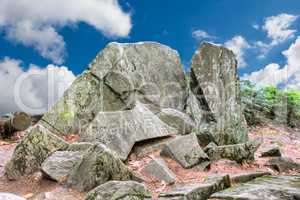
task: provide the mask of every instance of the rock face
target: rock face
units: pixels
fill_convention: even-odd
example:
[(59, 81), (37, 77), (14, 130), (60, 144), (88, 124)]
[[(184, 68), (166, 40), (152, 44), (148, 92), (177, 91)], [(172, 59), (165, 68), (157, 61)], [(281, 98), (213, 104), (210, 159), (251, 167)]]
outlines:
[(132, 180), (133, 176), (132, 172), (123, 164), (121, 160), (114, 155), (105, 145), (101, 144), (96, 144), (86, 151), (81, 160), (74, 167), (70, 174), (68, 181), (68, 185), (69, 185), (81, 191), (87, 191), (92, 189), (99, 185), (111, 180)]
[(67, 179), (75, 164), (80, 161), (81, 157), (82, 157), (82, 153), (77, 151), (74, 152), (70, 151), (57, 151), (45, 160), (42, 165), (42, 170), (44, 174), (45, 174), (52, 179), (58, 182), (62, 182)]
[[(179, 163), (182, 167), (186, 168), (190, 168), (200, 164), (204, 162), (208, 162), (209, 161), (209, 159), (200, 146), (197, 141), (197, 138), (195, 134), (188, 134), (190, 135), (182, 136), (178, 137), (174, 139), (165, 146), (161, 153), (161, 155), (169, 157), (173, 159)], [(209, 163), (206, 165), (208, 166), (210, 164)]]
[(6, 174), (8, 178), (13, 180), (19, 178), (24, 175), (33, 173), (38, 170), (43, 162), (47, 158), (56, 151), (61, 150), (68, 148), (68, 143), (53, 134), (47, 129), (39, 125), (28, 131), (28, 134), (16, 147), (11, 160), (6, 166)]
[(225, 48), (210, 44), (204, 43), (193, 57), (190, 75), (190, 86), (195, 98), (196, 98), (202, 112), (202, 116), (201, 121), (198, 121), (198, 131), (206, 134), (207, 131), (214, 139), (214, 140), (218, 145), (242, 143), (247, 141), (247, 130), (241, 106), (240, 97), (239, 82), (236, 70), (237, 64), (233, 52)]
[(7, 193), (0, 193), (0, 199), (3, 200), (25, 200), (25, 198), (20, 197), (13, 194)]
[(187, 93), (185, 75), (177, 52), (166, 46), (157, 43), (149, 42), (144, 43), (125, 44), (113, 43), (108, 44), (97, 56), (92, 62), (89, 67), (81, 76), (77, 78), (70, 88), (66, 91), (63, 98), (43, 117), (42, 121), (58, 133), (71, 134), (84, 132), (90, 123), (99, 112), (104, 112), (121, 111), (133, 109), (138, 101), (144, 104), (153, 111), (158, 111), (162, 108), (173, 108), (183, 112)]
[(164, 160), (160, 158), (156, 158), (149, 163), (143, 168), (142, 172), (150, 175), (158, 180), (163, 181), (164, 181), (169, 184), (174, 183), (176, 180), (176, 176), (167, 166)]
[(151, 194), (149, 190), (142, 184), (132, 181), (111, 181), (106, 183), (99, 186), (93, 190), (89, 192), (85, 200), (138, 200), (151, 199)]
[(268, 172), (245, 172), (247, 173), (243, 173), (235, 174), (230, 176), (231, 182), (236, 184), (239, 183), (244, 183), (250, 181), (259, 177), (270, 175), (272, 174)]
[(200, 184), (185, 185), (177, 186), (169, 191), (170, 192), (160, 194), (159, 199), (160, 200), (206, 200), (214, 193), (225, 189), (231, 186), (230, 179), (228, 175), (224, 175), (226, 176), (222, 176), (216, 177), (217, 176), (209, 177), (204, 183)]
[(250, 182), (216, 193), (212, 195), (212, 198), (223, 200), (228, 199), (237, 200), (241, 199), (246, 200), (260, 200), (264, 199), (281, 200), (294, 200), (299, 199), (300, 195), (299, 185), (300, 183), (300, 176), (281, 176), (277, 177), (271, 176), (264, 177), (258, 178)]
[(135, 143), (144, 140), (162, 137), (177, 133), (177, 131), (164, 123), (155, 115), (143, 104), (136, 102), (136, 106), (132, 110), (115, 112), (100, 112), (84, 133), (80, 135), (81, 141), (90, 142), (100, 142), (106, 145), (118, 155), (122, 160), (126, 160), (131, 150)]
[(161, 120), (170, 126), (176, 129), (177, 129), (178, 133), (181, 134), (188, 134), (192, 132), (192, 131), (195, 127), (195, 122), (186, 114), (182, 112), (172, 109), (166, 108), (168, 109), (162, 109), (160, 113), (158, 115)]
[(231, 145), (218, 146), (209, 148), (206, 148), (206, 153), (209, 157), (212, 160), (227, 159), (235, 161), (241, 164), (243, 161), (250, 160), (254, 160), (254, 154), (261, 144), (263, 140), (258, 139), (257, 140), (251, 141), (250, 141), (246, 143)]

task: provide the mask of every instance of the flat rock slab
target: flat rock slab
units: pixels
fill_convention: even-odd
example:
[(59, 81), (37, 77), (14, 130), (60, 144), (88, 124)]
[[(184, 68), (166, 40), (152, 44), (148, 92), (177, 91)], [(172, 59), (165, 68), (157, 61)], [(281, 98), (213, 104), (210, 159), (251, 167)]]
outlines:
[(88, 142), (100, 142), (108, 146), (112, 150), (119, 156), (121, 160), (126, 160), (133, 147), (136, 142), (167, 136), (178, 133), (175, 129), (170, 127), (159, 119), (156, 115), (151, 112), (143, 103), (137, 103), (133, 110), (114, 112), (99, 112), (95, 119), (90, 125), (87, 129), (85, 133), (81, 134), (81, 141)]
[(213, 122), (217, 123), (215, 129), (204, 128), (203, 130), (201, 125), (199, 132), (206, 131), (211, 131), (210, 134), (218, 145), (224, 145), (242, 143), (246, 142), (248, 138), (247, 135), (247, 129), (241, 104), (239, 82), (237, 72), (237, 64), (235, 56), (233, 52), (223, 47), (207, 43), (203, 43), (195, 53), (192, 60), (190, 76), (190, 81), (191, 89), (198, 101), (198, 103), (202, 111), (201, 115), (202, 119), (198, 124), (209, 124)]
[(86, 200), (143, 200), (148, 199), (150, 200), (152, 196), (149, 190), (143, 184), (132, 181), (110, 181), (97, 187), (93, 190), (88, 193), (85, 199)]
[(74, 152), (70, 151), (57, 151), (49, 157), (44, 161), (41, 168), (43, 173), (48, 177), (58, 182), (63, 182), (68, 179), (67, 178), (72, 170), (75, 164), (81, 160), (82, 154), (81, 152), (75, 151)]
[(156, 179), (160, 181), (164, 181), (169, 184), (171, 184), (175, 182), (176, 180), (176, 176), (168, 167), (165, 162), (162, 158), (156, 158), (153, 160), (145, 166), (142, 170), (142, 172), (147, 174)]
[(285, 157), (277, 157), (268, 161), (266, 165), (271, 167), (276, 170), (280, 172), (287, 172), (291, 170), (296, 170), (300, 172), (300, 163), (297, 163), (292, 160), (292, 159)]
[(26, 200), (26, 199), (16, 195), (9, 193), (0, 193), (0, 199), (3, 200)]
[(245, 172), (247, 173), (242, 173), (231, 175), (230, 176), (231, 182), (236, 184), (237, 183), (243, 183), (248, 182), (254, 179), (264, 176), (271, 175), (271, 173), (267, 172)]
[(209, 147), (205, 149), (207, 154), (211, 160), (227, 159), (235, 161), (239, 163), (241, 163), (244, 161), (250, 160), (254, 160), (254, 154), (261, 144), (263, 140), (258, 139), (256, 140), (250, 141), (245, 143), (232, 145), (225, 145), (221, 146)]
[(72, 186), (80, 191), (88, 191), (94, 188), (99, 185), (111, 180), (130, 180), (134, 178), (133, 174), (114, 153), (103, 144), (96, 144), (86, 151), (82, 158), (74, 167), (70, 174), (68, 181), (68, 185)]
[(277, 176), (279, 177), (271, 176), (264, 177), (258, 178), (250, 182), (234, 187), (228, 189), (217, 193), (213, 194), (211, 198), (214, 199), (229, 200), (227, 199), (234, 200), (241, 200), (239, 199), (248, 200), (261, 200), (265, 199), (280, 200), (294, 200), (299, 199), (300, 195), (300, 189), (299, 191), (300, 181), (300, 176)]
[(38, 125), (28, 130), (27, 135), (23, 139), (16, 147), (10, 162), (6, 165), (5, 172), (8, 178), (14, 180), (20, 178), (21, 176), (30, 174), (35, 172), (39, 170), (41, 166), (45, 159), (55, 152), (59, 150), (63, 150), (67, 149), (69, 144), (57, 136), (53, 134), (46, 128), (40, 125)]
[(171, 158), (178, 162), (182, 167), (187, 168), (191, 168), (202, 163), (202, 162), (206, 162), (210, 160), (209, 159), (208, 157), (199, 145), (198, 140), (195, 134), (194, 133), (188, 135), (177, 137), (168, 143), (161, 152), (161, 156), (166, 156)]
[(214, 193), (225, 189), (231, 186), (229, 175), (225, 175), (223, 176), (213, 176), (208, 178), (204, 183), (198, 184), (183, 185), (179, 185), (175, 187), (168, 192), (160, 194), (159, 199), (160, 200), (206, 200)]
[(261, 153), (261, 157), (281, 157), (281, 153), (280, 148), (276, 145), (272, 145), (272, 146), (266, 149)]
[(190, 118), (190, 116), (184, 113), (174, 109), (166, 108), (167, 109), (162, 109), (160, 113), (158, 113), (158, 117), (164, 122), (177, 130), (179, 134), (188, 134), (192, 132), (192, 131), (196, 126), (195, 122)]

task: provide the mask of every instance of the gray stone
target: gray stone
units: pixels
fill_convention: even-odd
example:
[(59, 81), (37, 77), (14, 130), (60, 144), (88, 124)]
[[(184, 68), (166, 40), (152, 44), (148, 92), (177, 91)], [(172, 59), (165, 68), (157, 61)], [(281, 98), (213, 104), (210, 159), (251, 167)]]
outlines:
[(70, 174), (68, 181), (68, 185), (69, 185), (81, 191), (88, 191), (94, 188), (99, 185), (111, 180), (130, 180), (134, 178), (133, 174), (114, 153), (103, 144), (96, 144), (86, 151), (82, 158), (73, 168)]
[(65, 150), (69, 144), (62, 139), (53, 134), (47, 129), (40, 125), (38, 125), (28, 130), (26, 137), (16, 146), (16, 147), (10, 162), (6, 165), (5, 172), (8, 178), (13, 180), (18, 179), (22, 176), (30, 174), (38, 171), (41, 165), (44, 161), (47, 158), (53, 153), (59, 150)]
[(149, 190), (143, 184), (132, 181), (110, 181), (106, 183), (99, 186), (93, 190), (88, 193), (85, 199), (86, 200), (143, 200), (148, 199), (150, 200), (152, 195), (151, 194)]
[(300, 164), (295, 162), (291, 159), (286, 157), (277, 157), (268, 161), (266, 165), (271, 167), (280, 172), (287, 172), (291, 170), (296, 170), (300, 172)]
[(240, 144), (230, 145), (219, 146), (212, 148), (206, 149), (206, 153), (209, 157), (212, 160), (227, 159), (235, 161), (241, 164), (242, 164), (243, 161), (254, 160), (254, 154), (259, 147), (262, 143), (262, 139), (259, 139), (255, 140)]
[(264, 176), (271, 175), (271, 173), (269, 172), (245, 172), (247, 173), (242, 173), (231, 175), (230, 176), (231, 182), (236, 184), (237, 183), (243, 183), (248, 182), (254, 179)]
[(58, 151), (54, 153), (43, 162), (41, 168), (43, 173), (50, 178), (58, 182), (63, 182), (68, 179), (67, 178), (72, 170), (75, 164), (81, 160), (82, 154), (81, 152), (63, 151)]
[(136, 142), (157, 138), (171, 135), (178, 133), (175, 129), (170, 127), (164, 123), (145, 106), (141, 103), (137, 102), (133, 110), (114, 112), (100, 112), (84, 133), (80, 135), (81, 141), (90, 142), (100, 142), (106, 145), (118, 155), (122, 160), (126, 160), (133, 147)]
[(16, 195), (9, 193), (0, 193), (0, 199), (3, 200), (26, 200), (26, 199)]
[[(246, 124), (241, 105), (239, 82), (237, 74), (237, 63), (233, 52), (223, 47), (222, 47), (207, 43), (203, 43), (201, 47), (196, 52), (193, 57), (190, 75), (190, 87), (196, 98), (202, 112), (202, 122), (198, 123), (200, 127), (199, 133), (204, 129), (214, 138), (214, 142), (219, 145), (230, 144), (235, 144), (245, 142), (248, 140)], [(204, 123), (204, 128), (202, 127)]]
[(76, 142), (71, 144), (70, 144), (67, 150), (68, 151), (77, 151), (82, 152), (87, 150), (92, 147), (93, 147), (94, 144), (90, 142)]
[(142, 172), (147, 174), (151, 176), (160, 181), (164, 181), (169, 184), (171, 184), (175, 182), (176, 180), (176, 176), (168, 167), (163, 159), (159, 158), (156, 158), (149, 163), (143, 168)]
[(159, 200), (206, 200), (214, 193), (225, 189), (231, 186), (230, 179), (228, 175), (223, 175), (225, 176), (213, 176), (208, 178), (204, 183), (194, 184), (182, 185), (178, 185), (171, 189), (171, 191), (165, 193), (161, 193), (159, 197)]
[(266, 176), (264, 177), (258, 178), (250, 182), (236, 186), (220, 192), (213, 194), (212, 198), (223, 200), (254, 200), (272, 199), (273, 200), (295, 200), (299, 199), (300, 195), (299, 185), (300, 185), (300, 176), (277, 176), (279, 177), (271, 176)]
[(182, 167), (187, 168), (191, 168), (202, 163), (203, 162), (210, 161), (208, 157), (204, 152), (198, 143), (197, 138), (195, 134), (191, 134), (183, 136), (177, 137), (167, 144), (163, 150), (161, 151), (161, 155), (169, 157), (173, 159), (179, 163)]
[(147, 155), (156, 151), (160, 151), (165, 147), (167, 143), (171, 141), (174, 137), (170, 136), (171, 137), (158, 138), (156, 139), (139, 142), (135, 144), (133, 149), (132, 152), (137, 156), (143, 156)]
[(192, 132), (192, 131), (195, 127), (195, 122), (186, 114), (182, 112), (178, 111), (174, 109), (166, 108), (167, 109), (162, 109), (160, 113), (158, 115), (161, 120), (170, 126), (175, 128), (176, 129), (177, 129), (179, 134), (188, 134)]
[(279, 157), (281, 156), (281, 152), (279, 147), (277, 145), (273, 145), (263, 151), (261, 154), (261, 157)]

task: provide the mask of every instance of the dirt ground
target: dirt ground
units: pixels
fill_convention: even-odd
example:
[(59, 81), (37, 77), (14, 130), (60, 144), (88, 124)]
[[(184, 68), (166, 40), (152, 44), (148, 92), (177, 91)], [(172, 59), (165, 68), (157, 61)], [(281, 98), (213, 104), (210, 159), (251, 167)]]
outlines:
[[(203, 182), (209, 175), (216, 174), (225, 174), (223, 173), (233, 174), (256, 171), (266, 171), (275, 175), (279, 173), (264, 165), (271, 158), (260, 158), (261, 151), (268, 147), (271, 144), (277, 144), (281, 149), (283, 156), (288, 157), (299, 163), (300, 161), (300, 133), (293, 130), (273, 125), (252, 127), (249, 132), (250, 139), (263, 138), (264, 142), (255, 154), (255, 161), (242, 165), (240, 165), (232, 161), (222, 160), (212, 163), (210, 170), (205, 172), (194, 169), (184, 169), (172, 159), (164, 158), (169, 168), (175, 173), (177, 180), (175, 184)], [(8, 181), (4, 174), (4, 169), (5, 163), (10, 159), (17, 142), (22, 138), (22, 134), (11, 141), (0, 141), (0, 192), (10, 192), (24, 197), (31, 200), (80, 200), (84, 199), (85, 194), (68, 188), (53, 181), (45, 179), (40, 172), (28, 177), (25, 177), (17, 181)], [(140, 174), (146, 182), (146, 184), (156, 197), (161, 191), (167, 191), (173, 185), (168, 185), (164, 182), (158, 181), (142, 172), (143, 167), (154, 158), (159, 156), (159, 151), (154, 151), (144, 156), (137, 156), (133, 154), (130, 156), (127, 162), (128, 167), (140, 173)], [(291, 171), (286, 174), (295, 174), (300, 173), (295, 171)], [(67, 139), (72, 142), (76, 141), (76, 138)]]

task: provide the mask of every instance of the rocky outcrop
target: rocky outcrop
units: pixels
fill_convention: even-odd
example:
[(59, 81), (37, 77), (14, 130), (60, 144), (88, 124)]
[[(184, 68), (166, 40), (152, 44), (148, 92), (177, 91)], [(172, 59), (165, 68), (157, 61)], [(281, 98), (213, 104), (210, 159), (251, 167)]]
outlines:
[(168, 167), (163, 159), (159, 158), (156, 158), (149, 163), (143, 168), (142, 172), (147, 174), (151, 176), (160, 181), (164, 181), (169, 184), (171, 184), (175, 182), (176, 180), (176, 176)]
[(16, 195), (8, 193), (0, 193), (0, 199), (3, 200), (25, 200), (25, 198), (20, 197)]
[(180, 185), (173, 188), (168, 192), (160, 194), (159, 199), (160, 200), (206, 200), (214, 193), (225, 189), (231, 186), (230, 179), (228, 175), (223, 175), (225, 176), (213, 176), (208, 178), (205, 182), (200, 184)]
[(132, 110), (115, 112), (99, 112), (95, 119), (90, 125), (85, 132), (80, 135), (81, 141), (90, 142), (100, 142), (106, 145), (118, 155), (122, 160), (126, 160), (131, 150), (135, 143), (140, 141), (162, 137), (178, 133), (175, 129), (170, 127), (164, 123), (155, 115), (143, 104), (137, 102), (135, 107)]
[(211, 160), (227, 159), (235, 161), (241, 164), (244, 161), (250, 160), (254, 160), (254, 154), (261, 144), (263, 140), (258, 139), (256, 140), (250, 141), (246, 143), (231, 145), (218, 146), (207, 148), (205, 149), (207, 154)]
[(174, 128), (178, 131), (179, 134), (188, 134), (192, 132), (192, 131), (195, 127), (195, 122), (186, 114), (177, 110), (168, 108), (166, 109), (162, 109), (160, 113), (158, 115), (161, 120), (170, 126)]
[(190, 87), (194, 97), (189, 98), (196, 98), (198, 101), (192, 100), (199, 105), (198, 112), (200, 109), (201, 121), (198, 122), (198, 131), (200, 135), (203, 134), (211, 136), (218, 145), (243, 143), (247, 141), (247, 130), (241, 105), (239, 83), (236, 69), (237, 65), (233, 52), (225, 48), (207, 43), (204, 43), (196, 52), (193, 57), (190, 75)]
[(57, 151), (45, 160), (42, 164), (41, 169), (44, 174), (48, 177), (58, 182), (64, 182), (68, 177), (73, 168), (77, 162), (79, 162), (82, 156), (82, 153), (77, 151), (74, 152), (70, 151)]
[(267, 172), (262, 172), (256, 171), (258, 172), (248, 172), (242, 173), (231, 175), (230, 176), (231, 182), (236, 184), (239, 183), (245, 183), (257, 178), (264, 176), (271, 175), (271, 173)]
[(167, 144), (164, 148), (161, 153), (162, 156), (166, 156), (171, 158), (178, 162), (182, 167), (187, 168), (191, 168), (202, 163), (206, 163), (206, 167), (203, 168), (205, 168), (209, 166), (209, 159), (207, 155), (204, 152), (198, 143), (197, 138), (195, 134), (189, 134), (189, 135), (177, 137), (168, 143)]
[(132, 173), (114, 153), (110, 150), (103, 144), (96, 144), (86, 151), (82, 158), (74, 167), (70, 174), (68, 181), (68, 185), (69, 185), (81, 191), (88, 191), (94, 188), (99, 185), (111, 180), (130, 180), (134, 177)]
[(30, 174), (38, 170), (43, 162), (53, 153), (59, 150), (63, 150), (68, 148), (68, 143), (63, 140), (50, 132), (50, 131), (42, 126), (39, 125), (29, 130), (27, 134), (28, 134), (16, 147), (12, 157), (10, 161), (6, 166), (6, 174), (9, 179), (17, 179), (24, 175)]
[(260, 200), (264, 199), (281, 200), (292, 200), (299, 199), (300, 195), (299, 185), (300, 183), (300, 176), (281, 176), (277, 177), (271, 176), (264, 177), (258, 178), (250, 182), (230, 188), (226, 190), (213, 194), (211, 198), (213, 199), (226, 200), (228, 199), (233, 200), (241, 200), (239, 199), (248, 200)]
[(106, 183), (99, 186), (93, 190), (89, 192), (85, 200), (143, 200), (148, 199), (150, 200), (152, 195), (151, 194), (149, 190), (142, 184), (132, 181), (110, 181)]

